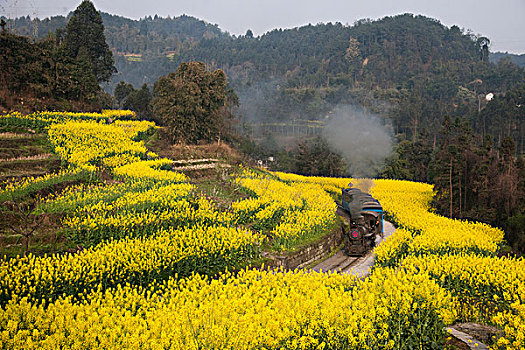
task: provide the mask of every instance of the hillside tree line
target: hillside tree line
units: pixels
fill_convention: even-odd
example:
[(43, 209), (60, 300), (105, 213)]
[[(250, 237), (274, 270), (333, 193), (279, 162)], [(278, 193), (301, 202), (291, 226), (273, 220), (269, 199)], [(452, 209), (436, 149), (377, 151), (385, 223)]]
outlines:
[(111, 97), (100, 88), (100, 83), (109, 81), (116, 71), (112, 54), (105, 40), (103, 23), (100, 15), (90, 1), (83, 1), (73, 13), (63, 29), (59, 28), (40, 41), (11, 33), (4, 25), (0, 33), (0, 108), (30, 111), (45, 109), (94, 109), (111, 106)]

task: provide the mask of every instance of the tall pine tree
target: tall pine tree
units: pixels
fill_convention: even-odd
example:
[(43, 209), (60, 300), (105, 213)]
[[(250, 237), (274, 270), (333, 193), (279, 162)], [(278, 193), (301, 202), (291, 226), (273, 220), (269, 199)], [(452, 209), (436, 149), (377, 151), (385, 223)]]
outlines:
[(109, 81), (112, 74), (116, 72), (114, 64), (113, 56), (105, 39), (103, 22), (100, 14), (95, 8), (91, 1), (85, 0), (75, 9), (65, 29), (64, 44), (67, 55), (73, 58), (77, 58), (81, 55), (88, 59), (93, 67), (93, 71), (98, 82)]

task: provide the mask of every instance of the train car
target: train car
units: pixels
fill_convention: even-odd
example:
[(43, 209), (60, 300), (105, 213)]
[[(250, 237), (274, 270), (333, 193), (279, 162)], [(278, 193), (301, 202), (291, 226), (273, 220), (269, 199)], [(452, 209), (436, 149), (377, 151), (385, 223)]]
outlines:
[(350, 184), (349, 187), (342, 190), (342, 202), (340, 206), (338, 203), (337, 213), (341, 219), (342, 224), (342, 228), (345, 244), (345, 249), (348, 255), (363, 256), (375, 246), (375, 242), (378, 235), (383, 236), (383, 210), (381, 204), (369, 194), (363, 192)]

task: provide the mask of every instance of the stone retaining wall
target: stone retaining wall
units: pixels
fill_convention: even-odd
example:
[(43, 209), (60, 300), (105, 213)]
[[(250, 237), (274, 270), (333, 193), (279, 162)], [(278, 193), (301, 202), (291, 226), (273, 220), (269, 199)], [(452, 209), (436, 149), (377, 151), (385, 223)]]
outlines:
[(329, 234), (321, 238), (317, 241), (293, 253), (273, 254), (274, 253), (262, 254), (269, 260), (268, 264), (272, 267), (277, 268), (281, 267), (288, 270), (299, 268), (304, 268), (321, 259), (327, 255), (342, 243), (343, 239), (342, 230), (338, 227)]

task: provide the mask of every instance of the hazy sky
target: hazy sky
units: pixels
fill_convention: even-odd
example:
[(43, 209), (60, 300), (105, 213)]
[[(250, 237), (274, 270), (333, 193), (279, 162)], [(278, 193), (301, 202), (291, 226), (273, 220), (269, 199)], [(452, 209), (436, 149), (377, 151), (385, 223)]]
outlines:
[[(475, 34), (480, 34), (491, 38), (491, 51), (507, 51), (513, 53), (525, 53), (525, 0), (501, 0), (497, 1), (481, 0), (365, 0), (359, 1), (349, 0), (173, 0), (141, 1), (131, 0), (92, 0), (98, 10), (136, 19), (149, 15), (169, 16), (190, 15), (218, 25), (222, 30), (235, 34), (243, 34), (250, 28), (256, 36), (275, 28), (289, 28), (309, 24), (316, 24), (322, 22), (340, 22), (344, 24), (353, 24), (357, 19), (368, 18), (375, 19), (407, 12), (416, 14), (420, 14), (440, 20), (446, 26), (457, 25), (461, 28), (469, 29)], [(27, 15), (42, 18), (59, 14), (66, 14), (76, 8), (82, 0), (0, 0), (0, 14), (12, 17)]]

